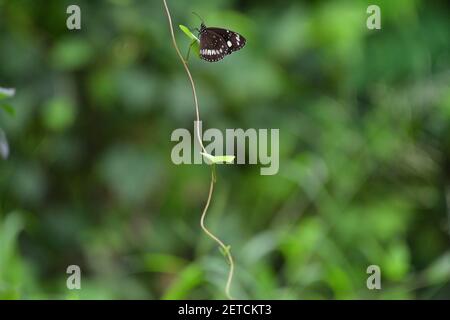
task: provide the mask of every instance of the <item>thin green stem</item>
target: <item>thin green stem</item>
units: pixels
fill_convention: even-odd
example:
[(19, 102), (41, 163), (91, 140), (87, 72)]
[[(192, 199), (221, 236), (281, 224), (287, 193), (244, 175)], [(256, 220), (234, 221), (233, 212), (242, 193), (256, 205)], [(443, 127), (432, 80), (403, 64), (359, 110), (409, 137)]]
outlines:
[[(207, 235), (219, 245), (223, 251), (229, 265), (230, 266), (227, 280), (225, 288), (225, 293), (228, 299), (232, 299), (230, 292), (234, 271), (234, 262), (229, 247), (224, 244), (219, 238), (206, 228), (204, 221), (211, 201), (216, 179), (215, 165), (213, 163), (211, 170), (211, 178), (209, 192), (206, 204), (201, 215), (200, 224), (202, 229), (205, 233)], [(163, 0), (163, 2), (168, 20), (173, 44), (178, 55), (184, 67), (190, 81), (192, 89), (196, 113), (197, 123), (197, 138), (204, 153), (207, 153), (203, 145), (199, 127), (200, 119), (199, 106), (194, 81), (191, 72), (178, 47), (174, 33), (171, 15), (166, 0)]]
[(222, 241), (206, 228), (204, 221), (205, 221), (207, 210), (208, 210), (214, 188), (215, 179), (213, 170), (211, 174), (211, 179), (209, 192), (207, 201), (205, 206), (200, 220), (200, 224), (203, 231), (221, 247), (225, 256), (227, 259), (230, 267), (227, 281), (225, 289), (225, 293), (228, 299), (233, 299), (230, 293), (231, 284), (234, 272), (234, 262), (229, 247), (225, 245)]
[(174, 32), (172, 20), (171, 16), (166, 0), (163, 0), (163, 2), (168, 20), (169, 24), (172, 41), (175, 49), (181, 61), (188, 76), (192, 89), (196, 113), (197, 127), (197, 138), (200, 145), (204, 153), (207, 153), (204, 147), (200, 133), (200, 118), (199, 107), (195, 84), (192, 75), (188, 66), (177, 44)]

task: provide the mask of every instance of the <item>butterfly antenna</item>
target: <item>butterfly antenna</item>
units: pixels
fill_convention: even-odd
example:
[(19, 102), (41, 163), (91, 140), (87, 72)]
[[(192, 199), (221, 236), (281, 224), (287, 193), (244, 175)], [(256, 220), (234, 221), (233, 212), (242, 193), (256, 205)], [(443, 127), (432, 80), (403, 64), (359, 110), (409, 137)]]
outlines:
[(196, 13), (197, 12), (192, 12), (192, 14), (196, 15), (202, 22), (204, 25), (204, 21), (201, 16)]

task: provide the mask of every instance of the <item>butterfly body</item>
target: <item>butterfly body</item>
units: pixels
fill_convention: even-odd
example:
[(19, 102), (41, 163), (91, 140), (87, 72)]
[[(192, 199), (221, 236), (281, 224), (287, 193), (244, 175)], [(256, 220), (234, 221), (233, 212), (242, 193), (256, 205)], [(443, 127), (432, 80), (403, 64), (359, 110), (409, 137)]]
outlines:
[(243, 48), (246, 44), (246, 40), (243, 36), (238, 33), (226, 29), (211, 27), (206, 27), (203, 22), (199, 31), (200, 47), (200, 57), (204, 60), (210, 62), (216, 62), (222, 60), (226, 56), (230, 54)]

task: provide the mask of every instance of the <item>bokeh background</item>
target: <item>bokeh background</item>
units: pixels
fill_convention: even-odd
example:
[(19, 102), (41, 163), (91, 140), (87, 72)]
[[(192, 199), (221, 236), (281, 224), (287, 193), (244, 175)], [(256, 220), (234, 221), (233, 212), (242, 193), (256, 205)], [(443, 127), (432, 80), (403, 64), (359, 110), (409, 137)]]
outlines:
[[(280, 128), (280, 172), (274, 176), (260, 176), (258, 166), (232, 165), (218, 167), (218, 180), (206, 224), (231, 246), (237, 267), (232, 292), (236, 298), (275, 299), (427, 299), (450, 298), (450, 132), (449, 5), (444, 1), (292, 1), (168, 0), (175, 23), (197, 28), (200, 21), (190, 13), (196, 10), (210, 26), (223, 26), (240, 32), (249, 40), (246, 48), (214, 65), (191, 56), (190, 64), (197, 86), (204, 128)], [(0, 298), (5, 299), (133, 299), (222, 298), (228, 267), (216, 244), (200, 231), (199, 218), (208, 194), (210, 168), (206, 165), (174, 165), (170, 159), (172, 130), (186, 127), (193, 133), (194, 107), (188, 81), (171, 43), (161, 0), (46, 1), (0, 0), (0, 86), (17, 88), (16, 96), (6, 102), (16, 110), (13, 117), (0, 109), (0, 125), (10, 142), (10, 158), (0, 161)], [(75, 263), (82, 268), (82, 290), (69, 291), (66, 287), (66, 267)], [(82, 11), (82, 31), (67, 31), (67, 5), (79, 4)], [(367, 5), (374, 4), (381, 6), (382, 30), (366, 29)], [(368, 291), (366, 267), (379, 264), (382, 275), (382, 290)], [(190, 40), (177, 28), (176, 36), (185, 53)]]

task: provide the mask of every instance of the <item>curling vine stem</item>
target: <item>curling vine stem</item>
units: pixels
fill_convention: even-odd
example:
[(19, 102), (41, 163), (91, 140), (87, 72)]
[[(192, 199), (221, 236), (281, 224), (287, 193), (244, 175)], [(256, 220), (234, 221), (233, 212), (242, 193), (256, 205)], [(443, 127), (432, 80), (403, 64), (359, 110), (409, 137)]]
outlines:
[[(215, 183), (216, 181), (215, 164), (212, 164), (210, 186), (207, 201), (203, 210), (200, 221), (200, 225), (203, 231), (222, 248), (224, 254), (227, 259), (229, 266), (229, 271), (225, 289), (225, 293), (228, 299), (233, 299), (230, 293), (232, 279), (234, 272), (234, 262), (229, 247), (224, 244), (219, 238), (206, 228), (204, 221), (211, 201)], [(207, 153), (202, 141), (200, 133), (200, 117), (198, 100), (196, 92), (195, 83), (189, 68), (181, 53), (177, 44), (174, 32), (171, 15), (166, 0), (162, 0), (164, 5), (165, 11), (168, 19), (171, 36), (174, 47), (180, 60), (181, 61), (188, 76), (192, 89), (196, 113), (197, 125), (197, 139), (204, 153)]]

